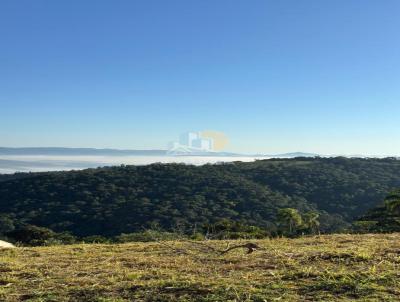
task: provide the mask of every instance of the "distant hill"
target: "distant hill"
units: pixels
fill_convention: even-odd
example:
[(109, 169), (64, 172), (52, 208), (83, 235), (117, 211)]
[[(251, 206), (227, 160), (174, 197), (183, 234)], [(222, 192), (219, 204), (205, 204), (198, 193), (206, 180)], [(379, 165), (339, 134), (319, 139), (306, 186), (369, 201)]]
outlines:
[(298, 152), (294, 152), (292, 153), (287, 153), (271, 155), (268, 155), (268, 157), (275, 158), (288, 158), (305, 157), (316, 157), (320, 156), (319, 154), (311, 153)]

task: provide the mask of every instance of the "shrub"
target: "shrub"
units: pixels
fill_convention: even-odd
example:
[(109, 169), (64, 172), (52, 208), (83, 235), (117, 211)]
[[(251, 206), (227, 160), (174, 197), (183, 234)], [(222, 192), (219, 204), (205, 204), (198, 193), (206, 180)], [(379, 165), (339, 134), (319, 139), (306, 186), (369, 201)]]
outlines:
[(117, 242), (122, 242), (120, 243), (129, 242), (146, 242), (159, 241), (180, 240), (184, 237), (180, 234), (155, 230), (146, 230), (142, 232), (141, 232), (125, 234), (124, 233), (120, 235), (115, 238)]

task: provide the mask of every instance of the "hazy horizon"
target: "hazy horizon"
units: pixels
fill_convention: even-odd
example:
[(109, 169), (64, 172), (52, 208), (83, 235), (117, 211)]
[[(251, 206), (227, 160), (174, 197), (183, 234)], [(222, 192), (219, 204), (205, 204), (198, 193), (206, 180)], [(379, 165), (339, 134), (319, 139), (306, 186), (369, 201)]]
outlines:
[[(192, 165), (199, 165), (225, 163), (238, 161), (247, 162), (258, 160), (274, 158), (290, 158), (297, 157), (296, 152), (292, 153), (288, 153), (286, 157), (282, 154), (272, 155), (248, 155), (226, 156), (221, 155), (217, 156), (210, 155), (206, 156), (186, 155), (168, 155), (167, 153), (163, 155), (121, 155), (105, 154), (101, 155), (91, 154), (65, 154), (61, 155), (49, 154), (12, 154), (6, 155), (0, 153), (0, 174), (10, 174), (18, 172), (39, 172), (80, 170), (90, 168), (94, 168), (110, 166), (131, 165), (147, 165), (157, 163), (180, 163)], [(381, 157), (383, 156), (344, 155), (336, 154), (338, 155), (317, 155), (324, 157), (346, 156), (351, 157)], [(304, 153), (304, 156), (312, 156), (312, 154)]]
[[(216, 154), (225, 154), (228, 158), (232, 153), (232, 156), (269, 156), (291, 154), (303, 154), (330, 157), (342, 156), (349, 157), (378, 157), (382, 158), (387, 157), (400, 157), (400, 152), (397, 154), (388, 154), (359, 153), (328, 153), (324, 154), (305, 150), (288, 150), (283, 152), (271, 153), (252, 153), (232, 152), (229, 150), (225, 150), (221, 151), (215, 151)], [(142, 151), (146, 152), (159, 151), (161, 152), (168, 151), (168, 148), (160, 149), (131, 149), (109, 148), (81, 147), (47, 146), (41, 147), (33, 146), (25, 147), (27, 146), (19, 147), (0, 146), (0, 150), (5, 149), (16, 150), (31, 149), (38, 150), (35, 152), (40, 152), (40, 150), (53, 149), (66, 150), (64, 152), (84, 150), (90, 153), (88, 154), (75, 154), (79, 156), (100, 156), (102, 155), (91, 154), (90, 151), (116, 151), (125, 152), (134, 151)], [(21, 156), (52, 156), (51, 154), (41, 153), (34, 154), (28, 153), (21, 153)], [(209, 155), (205, 154), (195, 155), (186, 154), (174, 155), (175, 157), (188, 156), (206, 157), (213, 154), (211, 152)], [(3, 156), (18, 156), (18, 153), (2, 154), (0, 153), (0, 158)], [(131, 156), (143, 156), (140, 154), (137, 155), (131, 154)], [(148, 155), (151, 156), (159, 156), (162, 154), (157, 154), (155, 155)], [(114, 156), (110, 154), (104, 154), (107, 156)], [(70, 156), (75, 156), (72, 154), (66, 154)], [(119, 156), (124, 157), (124, 154)]]

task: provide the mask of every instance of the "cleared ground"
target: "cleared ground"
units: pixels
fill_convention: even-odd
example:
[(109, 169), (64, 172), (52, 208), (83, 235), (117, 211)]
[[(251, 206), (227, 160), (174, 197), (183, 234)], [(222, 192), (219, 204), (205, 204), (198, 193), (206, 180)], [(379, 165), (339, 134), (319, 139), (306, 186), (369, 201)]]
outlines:
[[(222, 241), (203, 244), (188, 242), (146, 243), (111, 245), (80, 245), (0, 250), (0, 301), (183, 301), (396, 301), (400, 300), (400, 234), (388, 235), (335, 235), (311, 237), (296, 239), (281, 239), (250, 241)], [(254, 242), (262, 248), (248, 255), (245, 249), (236, 249), (223, 255), (212, 249), (224, 250), (228, 245), (232, 246), (247, 242)]]

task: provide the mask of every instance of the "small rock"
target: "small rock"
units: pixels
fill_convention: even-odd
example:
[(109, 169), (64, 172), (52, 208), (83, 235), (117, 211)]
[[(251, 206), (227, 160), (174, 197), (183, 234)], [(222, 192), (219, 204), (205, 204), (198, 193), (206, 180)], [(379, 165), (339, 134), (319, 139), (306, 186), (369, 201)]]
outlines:
[(16, 247), (12, 244), (5, 241), (0, 240), (0, 249), (3, 248), (14, 248)]

